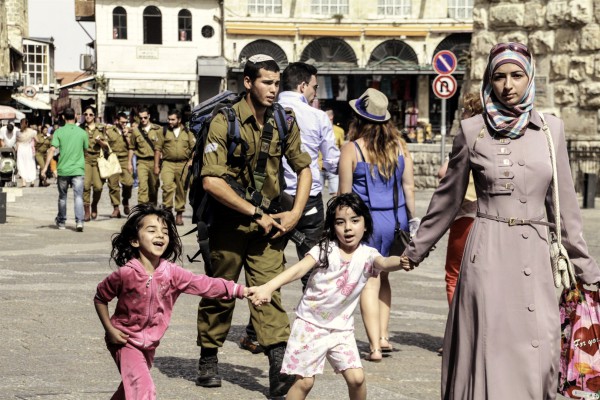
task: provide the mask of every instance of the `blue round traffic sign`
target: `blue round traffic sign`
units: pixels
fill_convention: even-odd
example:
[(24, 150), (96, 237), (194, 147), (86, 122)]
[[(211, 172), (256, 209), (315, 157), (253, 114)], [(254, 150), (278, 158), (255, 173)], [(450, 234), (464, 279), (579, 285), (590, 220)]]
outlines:
[(447, 50), (442, 50), (435, 54), (433, 58), (432, 66), (437, 73), (442, 75), (446, 75), (451, 74), (456, 70), (457, 64), (457, 59), (455, 55), (451, 51)]

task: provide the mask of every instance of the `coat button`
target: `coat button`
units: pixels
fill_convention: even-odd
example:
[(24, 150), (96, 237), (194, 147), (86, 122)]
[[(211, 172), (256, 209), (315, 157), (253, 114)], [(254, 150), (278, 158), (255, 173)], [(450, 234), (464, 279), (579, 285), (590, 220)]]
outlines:
[(531, 304), (528, 306), (528, 310), (532, 312), (535, 311), (535, 304)]
[(522, 159), (521, 159), (518, 161), (518, 165), (523, 166), (525, 165), (525, 161)]
[(539, 347), (539, 341), (537, 340), (532, 340), (531, 343), (532, 347), (537, 348)]
[(522, 237), (525, 239), (528, 239), (529, 236), (527, 232), (523, 232), (525, 233), (522, 233)]
[(530, 276), (532, 272), (533, 271), (529, 268), (525, 268), (523, 271), (523, 272), (526, 276)]
[(519, 198), (519, 201), (522, 203), (527, 203), (527, 198), (523, 196)]
[(510, 176), (510, 172), (508, 171), (504, 171), (503, 175), (506, 177), (509, 177)]

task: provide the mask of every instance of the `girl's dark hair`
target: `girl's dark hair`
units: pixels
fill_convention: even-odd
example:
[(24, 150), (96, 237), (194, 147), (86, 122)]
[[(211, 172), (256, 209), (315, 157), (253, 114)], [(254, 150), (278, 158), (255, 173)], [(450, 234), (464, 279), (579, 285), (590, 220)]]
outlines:
[(139, 258), (139, 249), (131, 245), (131, 241), (138, 239), (138, 230), (141, 228), (144, 217), (151, 215), (157, 215), (160, 221), (164, 221), (168, 229), (169, 243), (165, 251), (161, 257), (173, 262), (181, 258), (182, 248), (182, 244), (175, 225), (175, 221), (172, 213), (168, 210), (157, 207), (151, 204), (139, 204), (132, 208), (127, 220), (123, 225), (120, 232), (113, 235), (112, 240), (112, 244), (111, 259), (120, 267), (124, 265), (133, 258)]
[(329, 242), (337, 240), (335, 229), (335, 222), (336, 210), (341, 207), (349, 207), (355, 212), (357, 216), (361, 216), (364, 218), (365, 232), (361, 241), (364, 242), (369, 240), (373, 232), (373, 221), (369, 209), (362, 199), (355, 193), (345, 193), (331, 198), (327, 204), (323, 234), (319, 242), (320, 249), (319, 260), (322, 268), (328, 268), (329, 264), (328, 260), (329, 248)]

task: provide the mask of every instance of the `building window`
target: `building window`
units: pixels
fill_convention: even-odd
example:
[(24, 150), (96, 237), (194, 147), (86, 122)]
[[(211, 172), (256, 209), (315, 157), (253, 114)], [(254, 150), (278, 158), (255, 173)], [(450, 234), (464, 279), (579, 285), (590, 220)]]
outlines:
[(448, 14), (449, 18), (458, 19), (471, 19), (472, 17), (473, 4), (473, 0), (448, 0)]
[(325, 15), (343, 15), (348, 14), (348, 0), (311, 0), (311, 10), (312, 14)]
[(28, 78), (28, 85), (48, 85), (48, 46), (34, 44), (24, 44), (25, 74)]
[(182, 9), (178, 15), (178, 41), (192, 41), (192, 15), (190, 11), (186, 9)]
[(411, 13), (411, 0), (378, 0), (378, 14), (386, 16), (404, 16), (408, 17)]
[(272, 14), (282, 14), (282, 0), (248, 0), (248, 13), (251, 14), (269, 15)]
[(144, 9), (143, 15), (144, 43), (145, 44), (162, 44), (162, 16), (160, 10), (155, 6), (149, 6)]
[(119, 6), (114, 8), (113, 13), (113, 39), (127, 39), (127, 14), (124, 8)]

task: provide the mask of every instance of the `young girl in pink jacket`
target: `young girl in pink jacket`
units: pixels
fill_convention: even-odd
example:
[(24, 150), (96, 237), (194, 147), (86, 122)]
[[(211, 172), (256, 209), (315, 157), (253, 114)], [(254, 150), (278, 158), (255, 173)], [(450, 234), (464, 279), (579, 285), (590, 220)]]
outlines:
[[(174, 304), (180, 294), (185, 293), (211, 298), (246, 298), (248, 289), (231, 281), (194, 274), (174, 263), (181, 256), (182, 248), (172, 213), (148, 204), (141, 204), (133, 208), (121, 231), (113, 236), (111, 257), (120, 268), (111, 274), (98, 285), (94, 301), (96, 310), (106, 333), (105, 338), (108, 348), (116, 363), (123, 381), (111, 399), (156, 399), (156, 391), (150, 372), (156, 349), (168, 326)], [(107, 304), (116, 296), (118, 300), (114, 314), (110, 318)]]

